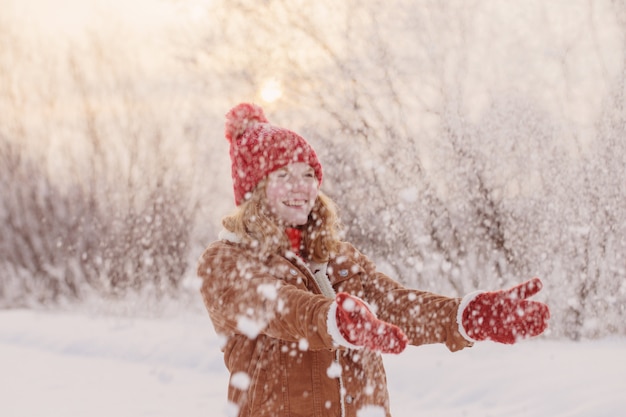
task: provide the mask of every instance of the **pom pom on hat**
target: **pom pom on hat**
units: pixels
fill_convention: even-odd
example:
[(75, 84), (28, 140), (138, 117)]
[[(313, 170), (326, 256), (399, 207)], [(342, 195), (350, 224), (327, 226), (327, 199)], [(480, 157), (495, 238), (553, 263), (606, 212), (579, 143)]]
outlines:
[(254, 190), (260, 181), (272, 172), (291, 163), (300, 162), (309, 164), (314, 170), (315, 176), (321, 184), (322, 178), (322, 167), (314, 150), (306, 140), (290, 130), (272, 125), (267, 120), (261, 107), (250, 103), (241, 103), (233, 108), (226, 114), (225, 135), (230, 144), (230, 154), (232, 162), (232, 174), (235, 202), (238, 206), (246, 199), (246, 195)]
[(257, 123), (268, 123), (262, 108), (254, 104), (246, 103), (241, 103), (232, 109), (226, 114), (225, 135), (226, 139), (230, 142), (236, 139), (244, 133), (246, 129), (253, 127)]

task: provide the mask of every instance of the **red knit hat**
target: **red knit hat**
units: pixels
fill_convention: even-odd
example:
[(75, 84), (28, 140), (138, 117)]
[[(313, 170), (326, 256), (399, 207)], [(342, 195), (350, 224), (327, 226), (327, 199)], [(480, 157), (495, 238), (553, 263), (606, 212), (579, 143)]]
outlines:
[(321, 184), (322, 178), (322, 168), (315, 152), (308, 142), (297, 134), (289, 130), (269, 124), (261, 107), (248, 103), (241, 103), (233, 108), (226, 114), (225, 135), (230, 144), (230, 154), (232, 162), (232, 178), (236, 205), (240, 205), (246, 198), (246, 194), (252, 192), (259, 182), (270, 173), (291, 163), (302, 162), (309, 164), (314, 170), (315, 175)]

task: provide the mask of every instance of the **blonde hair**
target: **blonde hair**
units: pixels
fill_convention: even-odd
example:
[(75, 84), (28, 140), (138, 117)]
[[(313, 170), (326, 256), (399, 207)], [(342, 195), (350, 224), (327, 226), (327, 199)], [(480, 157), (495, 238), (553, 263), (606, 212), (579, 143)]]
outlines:
[[(262, 180), (252, 193), (249, 199), (242, 203), (233, 214), (225, 217), (222, 221), (224, 227), (242, 239), (242, 243), (257, 250), (260, 256), (267, 256), (272, 253), (283, 253), (291, 249), (289, 241), (282, 227), (278, 224), (269, 211), (267, 204), (265, 188), (267, 180)], [(317, 197), (306, 224), (298, 227), (302, 232), (302, 240), (304, 248), (302, 252), (302, 257), (315, 262), (327, 262), (332, 255), (336, 253), (340, 242), (340, 232), (342, 228), (334, 202), (327, 196), (320, 191)]]

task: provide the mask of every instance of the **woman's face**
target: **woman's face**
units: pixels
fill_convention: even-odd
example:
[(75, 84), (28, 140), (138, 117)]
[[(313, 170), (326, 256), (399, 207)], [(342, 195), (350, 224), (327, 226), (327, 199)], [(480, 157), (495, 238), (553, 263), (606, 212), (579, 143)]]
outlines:
[(319, 184), (312, 167), (305, 163), (298, 162), (290, 164), (269, 174), (266, 186), (266, 194), (268, 205), (270, 211), (280, 223), (286, 226), (296, 226), (306, 224), (309, 214), (313, 207), (318, 194)]

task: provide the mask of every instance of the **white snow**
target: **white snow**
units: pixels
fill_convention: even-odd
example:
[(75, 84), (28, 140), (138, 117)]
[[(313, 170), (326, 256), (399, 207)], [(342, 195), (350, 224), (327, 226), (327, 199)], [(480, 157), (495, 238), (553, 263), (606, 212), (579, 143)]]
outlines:
[[(0, 415), (15, 417), (62, 417), (85, 416), (95, 417), (234, 416), (234, 411), (225, 399), (229, 381), (220, 350), (223, 340), (216, 336), (206, 314), (187, 313), (175, 318), (135, 318), (106, 316), (77, 312), (56, 313), (24, 310), (0, 311)], [(626, 408), (626, 339), (581, 342), (534, 340), (511, 346), (482, 343), (461, 352), (450, 353), (441, 345), (411, 347), (399, 356), (385, 356), (393, 417), (484, 417), (489, 416), (526, 417), (613, 417), (623, 415)], [(377, 409), (362, 410), (363, 416), (376, 415)], [(245, 378), (236, 377), (231, 383), (246, 385)]]
[(357, 417), (384, 417), (386, 416), (385, 409), (381, 407), (377, 406), (367, 406), (360, 409), (357, 413)]
[(277, 299), (278, 295), (278, 289), (276, 285), (272, 284), (262, 284), (257, 287), (257, 291), (261, 294), (267, 299), (273, 301)]
[(328, 368), (326, 373), (329, 378), (338, 378), (340, 377), (342, 373), (342, 369), (340, 364), (336, 363), (332, 363), (329, 368)]
[(237, 329), (243, 334), (252, 339), (256, 338), (266, 325), (262, 321), (255, 320), (245, 316), (239, 316), (237, 322)]
[(309, 343), (307, 339), (305, 338), (303, 338), (299, 340), (298, 348), (302, 351), (307, 351), (309, 347)]
[(230, 382), (231, 386), (235, 387), (241, 390), (245, 390), (249, 387), (251, 380), (248, 374), (244, 372), (237, 372), (232, 375)]

